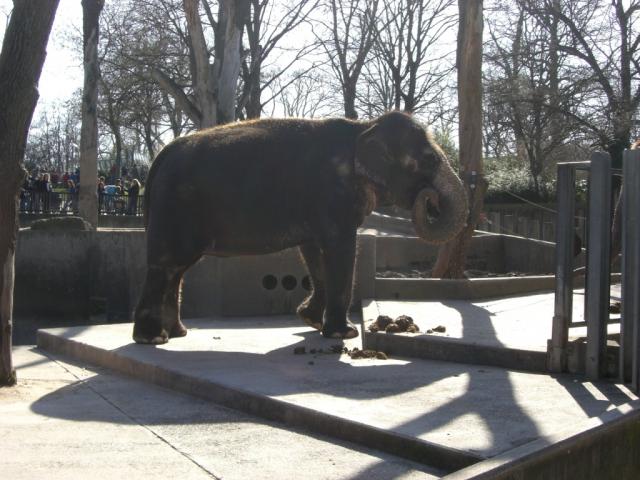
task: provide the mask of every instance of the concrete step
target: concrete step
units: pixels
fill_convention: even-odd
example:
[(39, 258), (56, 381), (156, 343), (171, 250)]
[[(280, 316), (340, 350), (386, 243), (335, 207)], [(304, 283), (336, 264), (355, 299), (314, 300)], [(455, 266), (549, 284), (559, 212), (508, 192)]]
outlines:
[[(473, 300), (520, 295), (549, 291), (555, 289), (555, 275), (529, 275), (508, 277), (510, 276), (463, 279), (415, 278), (386, 278), (376, 277), (375, 282), (375, 298), (379, 300), (426, 300), (449, 299)], [(580, 288), (584, 286), (584, 276), (574, 278), (574, 288)], [(611, 282), (620, 282), (620, 273), (611, 274)]]
[[(38, 331), (38, 346), (102, 366), (179, 391), (203, 397), (239, 410), (414, 460), (446, 472), (453, 472), (507, 453), (515, 448), (547, 437), (570, 425), (579, 425), (635, 398), (632, 394), (611, 384), (598, 385), (598, 395), (574, 377), (540, 375), (497, 368), (392, 356), (389, 360), (355, 360), (344, 354), (326, 353), (336, 341), (325, 340), (292, 317), (186, 320), (190, 335), (158, 347), (137, 345), (130, 342), (131, 325), (125, 324)], [(361, 345), (358, 338), (344, 343), (349, 348)], [(306, 354), (293, 354), (303, 346)]]
[[(503, 298), (485, 299), (408, 300), (369, 299), (362, 301), (366, 348), (384, 351), (394, 355), (481, 365), (488, 365), (524, 371), (547, 372), (547, 346), (551, 333), (554, 304), (554, 293), (545, 292)], [(572, 373), (584, 373), (584, 339), (586, 335), (583, 312), (584, 290), (575, 290), (573, 320), (578, 325), (570, 329), (571, 348), (569, 357), (569, 368)], [(381, 314), (394, 319), (403, 314), (413, 318), (420, 330), (420, 334), (373, 332), (369, 331), (369, 327)], [(620, 332), (619, 315), (616, 324), (614, 319), (608, 327), (608, 333), (613, 337)], [(439, 326), (443, 328), (444, 332), (427, 332)], [(447, 281), (433, 280), (435, 286), (442, 281), (446, 287)], [(615, 376), (615, 369), (610, 370)]]

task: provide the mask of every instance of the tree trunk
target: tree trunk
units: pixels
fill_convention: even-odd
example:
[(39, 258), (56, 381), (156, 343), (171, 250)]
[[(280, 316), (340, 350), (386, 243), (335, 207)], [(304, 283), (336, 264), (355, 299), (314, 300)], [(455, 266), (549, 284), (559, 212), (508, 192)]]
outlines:
[(15, 3), (5, 34), (0, 59), (0, 126), (0, 210), (0, 293), (0, 385), (12, 385), (16, 383), (16, 376), (12, 361), (12, 325), (15, 253), (17, 230), (18, 192), (25, 175), (22, 165), (29, 127), (38, 97), (37, 86), (46, 54), (46, 46), (59, 0), (47, 0), (35, 2), (21, 1)]
[(192, 52), (193, 64), (193, 70), (191, 73), (193, 83), (193, 87), (200, 113), (200, 122), (197, 126), (199, 129), (211, 127), (217, 124), (217, 115), (215, 97), (215, 83), (213, 75), (212, 67), (209, 62), (209, 54), (203, 30), (199, 12), (199, 0), (183, 0), (183, 6), (185, 11)]
[(98, 225), (97, 170), (98, 144), (97, 110), (98, 96), (98, 83), (100, 75), (98, 61), (99, 17), (104, 4), (104, 0), (82, 0), (83, 18), (84, 83), (82, 101), (82, 118), (80, 152), (79, 214), (96, 229)]
[(261, 94), (260, 82), (261, 70), (260, 62), (256, 62), (256, 64), (252, 70), (252, 72), (249, 77), (249, 95), (246, 107), (246, 113), (247, 119), (255, 119), (260, 117), (262, 111)]
[(482, 146), (482, 52), (483, 0), (458, 0), (460, 18), (458, 35), (457, 58), (459, 115), (460, 173), (468, 193), (470, 210), (467, 225), (456, 237), (441, 248), (431, 276), (438, 278), (463, 278), (466, 259), (471, 239), (483, 207), (483, 200), (487, 185), (483, 177)]
[[(114, 103), (107, 85), (102, 81), (102, 87), (106, 101), (106, 105), (108, 116), (108, 124), (113, 136), (115, 149), (115, 155), (116, 177), (121, 177), (123, 143), (121, 129), (119, 121), (120, 120), (114, 111), (113, 105)], [(96, 158), (96, 165), (97, 163), (97, 156)]]
[(217, 95), (216, 94), (218, 123), (224, 124), (235, 120), (236, 91), (241, 67), (240, 47), (245, 22), (250, 10), (249, 0), (220, 0), (220, 12), (225, 21), (218, 28), (223, 27), (224, 43), (221, 49), (216, 44), (216, 51), (222, 51), (222, 58), (216, 58), (216, 63), (220, 66), (216, 70), (218, 74)]
[(357, 86), (355, 82), (358, 79), (351, 78), (347, 80), (346, 79), (343, 87), (343, 91), (345, 114), (346, 118), (357, 119), (358, 115), (355, 107), (356, 93)]

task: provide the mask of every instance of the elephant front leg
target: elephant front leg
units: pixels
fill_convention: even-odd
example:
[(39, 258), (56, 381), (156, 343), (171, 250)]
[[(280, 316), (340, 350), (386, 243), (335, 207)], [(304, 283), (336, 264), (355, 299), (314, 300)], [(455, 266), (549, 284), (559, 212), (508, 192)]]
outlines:
[(326, 303), (323, 319), (322, 336), (329, 338), (353, 338), (358, 336), (358, 330), (347, 318), (348, 309), (350, 305), (353, 285), (353, 274), (355, 262), (356, 242), (356, 230), (344, 235), (324, 248), (323, 262), (325, 275)]
[(315, 245), (310, 244), (306, 244), (299, 247), (300, 252), (305, 263), (310, 277), (312, 290), (309, 296), (301, 303), (297, 309), (297, 313), (302, 320), (308, 325), (317, 330), (322, 330), (323, 324), (323, 316), (325, 308), (326, 298), (324, 275), (324, 268), (322, 254), (320, 248)]
[(169, 338), (185, 336), (187, 332), (179, 317), (179, 306), (180, 286), (185, 269), (178, 267), (166, 267), (150, 265), (148, 268), (142, 295), (135, 312), (133, 338), (136, 343), (149, 344), (163, 344), (168, 342)]

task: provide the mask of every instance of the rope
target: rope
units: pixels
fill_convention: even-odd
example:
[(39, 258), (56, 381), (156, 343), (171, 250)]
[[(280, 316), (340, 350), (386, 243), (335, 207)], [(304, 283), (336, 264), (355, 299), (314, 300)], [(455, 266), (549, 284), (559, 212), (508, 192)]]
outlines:
[[(504, 192), (523, 202), (535, 207), (553, 214), (558, 216), (558, 212), (555, 210), (541, 205), (526, 199), (512, 192), (508, 191), (504, 191)], [(577, 215), (574, 215), (574, 219), (586, 220), (586, 217)]]
[(504, 192), (508, 194), (519, 200), (536, 207), (546, 211), (557, 215), (557, 211), (554, 210), (536, 203), (528, 200), (514, 193), (507, 191)]

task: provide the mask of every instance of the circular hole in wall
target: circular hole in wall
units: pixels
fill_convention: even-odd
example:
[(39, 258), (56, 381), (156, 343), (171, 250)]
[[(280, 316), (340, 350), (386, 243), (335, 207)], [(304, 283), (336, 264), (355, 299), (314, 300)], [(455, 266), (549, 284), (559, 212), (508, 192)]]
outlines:
[(302, 288), (307, 291), (311, 291), (311, 284), (310, 277), (307, 275), (302, 278), (301, 283)]
[(269, 274), (265, 276), (264, 276), (262, 280), (262, 284), (264, 288), (268, 290), (272, 290), (276, 288), (277, 284), (277, 278), (273, 275)]
[(295, 289), (296, 285), (297, 285), (297, 281), (295, 277), (291, 275), (287, 275), (282, 278), (281, 282), (284, 289), (291, 291), (291, 290)]

